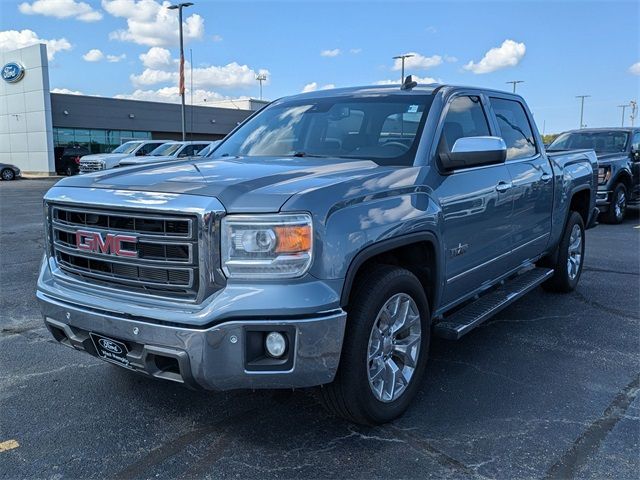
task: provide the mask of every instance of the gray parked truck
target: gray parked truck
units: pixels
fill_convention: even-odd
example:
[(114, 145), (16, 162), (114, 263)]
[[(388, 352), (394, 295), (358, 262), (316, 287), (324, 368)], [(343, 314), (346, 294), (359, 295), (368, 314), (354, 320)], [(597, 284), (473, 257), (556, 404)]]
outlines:
[(553, 152), (564, 151), (579, 148), (595, 149), (599, 163), (598, 174), (598, 188), (596, 203), (600, 211), (600, 216), (605, 222), (617, 224), (623, 222), (627, 206), (632, 205), (636, 206), (640, 204), (640, 128), (604, 128), (575, 130), (563, 133), (549, 146), (548, 151)]
[(36, 290), (47, 326), (57, 341), (134, 371), (194, 387), (214, 390), (314, 387), (329, 410), (364, 425), (389, 421), (403, 413), (418, 390), (425, 369), (431, 334), (455, 340), (540, 284), (552, 291), (567, 292), (575, 289), (583, 266), (585, 231), (596, 219), (597, 162), (591, 149), (547, 155), (525, 102), (518, 96), (502, 92), (443, 85), (418, 86), (409, 79), (402, 85), (342, 89), (304, 94), (275, 101), (240, 125), (207, 158), (93, 173), (60, 181), (45, 196), (47, 247)]

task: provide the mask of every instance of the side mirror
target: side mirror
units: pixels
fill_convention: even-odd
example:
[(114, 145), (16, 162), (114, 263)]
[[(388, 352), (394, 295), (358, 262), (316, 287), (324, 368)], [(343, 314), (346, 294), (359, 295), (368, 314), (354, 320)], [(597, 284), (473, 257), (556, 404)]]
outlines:
[(633, 161), (640, 162), (640, 149), (634, 149), (632, 148), (631, 152), (631, 156)]
[(502, 138), (498, 137), (484, 136), (479, 136), (475, 137), (463, 137), (455, 141), (451, 152), (441, 152), (439, 156), (443, 167), (447, 170), (476, 166), (492, 164), (504, 163), (506, 159), (506, 146)]

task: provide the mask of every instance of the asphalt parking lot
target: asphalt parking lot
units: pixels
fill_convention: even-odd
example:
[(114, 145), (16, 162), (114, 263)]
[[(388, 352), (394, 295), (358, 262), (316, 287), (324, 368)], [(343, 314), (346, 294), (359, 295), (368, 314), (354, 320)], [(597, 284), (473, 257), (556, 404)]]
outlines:
[(41, 197), (53, 180), (24, 180), (0, 184), (0, 478), (150, 478), (159, 477), (322, 478), (329, 477), (370, 478), (637, 478), (640, 467), (640, 227), (636, 213), (619, 226), (601, 225), (587, 233), (586, 265), (577, 291), (568, 295), (549, 294), (539, 288), (457, 343), (433, 340), (428, 371), (418, 397), (406, 415), (391, 425), (374, 428), (357, 427), (326, 414), (307, 391), (274, 391), (214, 393), (193, 392), (179, 386), (138, 376), (57, 344), (43, 326), (33, 293), (43, 246)]

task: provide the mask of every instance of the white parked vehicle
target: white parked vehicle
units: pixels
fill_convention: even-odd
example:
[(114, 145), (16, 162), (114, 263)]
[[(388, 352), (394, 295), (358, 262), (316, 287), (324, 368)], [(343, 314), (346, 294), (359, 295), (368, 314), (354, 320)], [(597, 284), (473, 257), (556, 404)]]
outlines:
[(135, 165), (148, 164), (198, 155), (199, 152), (207, 148), (213, 142), (207, 141), (185, 141), (183, 142), (168, 142), (158, 147), (147, 155), (139, 157), (126, 157), (119, 162), (120, 167)]
[(86, 173), (114, 168), (125, 158), (132, 157), (142, 157), (148, 155), (158, 147), (170, 141), (168, 140), (141, 140), (126, 142), (115, 149), (110, 153), (86, 155), (81, 158), (79, 166), (80, 173)]

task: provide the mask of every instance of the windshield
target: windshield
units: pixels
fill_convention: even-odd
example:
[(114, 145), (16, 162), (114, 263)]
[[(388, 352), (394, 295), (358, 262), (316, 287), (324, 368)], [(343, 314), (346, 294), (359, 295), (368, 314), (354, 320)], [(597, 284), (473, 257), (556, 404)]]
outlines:
[(155, 149), (148, 154), (151, 156), (171, 156), (175, 154), (184, 144), (178, 143), (165, 143)]
[(628, 132), (618, 131), (603, 131), (601, 132), (575, 132), (562, 134), (549, 146), (548, 150), (592, 149), (599, 153), (616, 153), (626, 151), (627, 142), (629, 136)]
[(121, 154), (128, 154), (133, 152), (137, 147), (141, 145), (141, 142), (126, 142), (115, 149), (110, 153)]
[(386, 165), (412, 165), (420, 135), (433, 97), (429, 95), (398, 94), (360, 98), (341, 97), (282, 101), (271, 105), (252, 118), (224, 141), (213, 153), (214, 158), (225, 156), (303, 156), (367, 159)]

